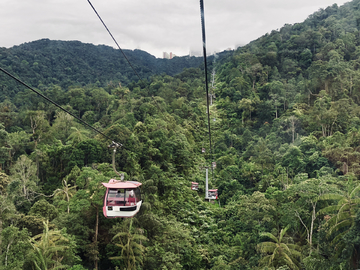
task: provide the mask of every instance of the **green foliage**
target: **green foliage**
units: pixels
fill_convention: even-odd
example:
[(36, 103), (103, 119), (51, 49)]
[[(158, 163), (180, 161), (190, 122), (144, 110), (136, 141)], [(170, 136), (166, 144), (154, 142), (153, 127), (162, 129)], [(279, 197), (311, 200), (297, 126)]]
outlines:
[[(128, 228), (124, 231), (117, 232), (113, 238), (114, 243), (115, 241), (115, 246), (119, 247), (120, 249), (119, 255), (114, 257), (110, 257), (111, 260), (120, 260), (120, 265), (124, 265), (126, 269), (137, 269), (137, 265), (142, 263), (145, 252), (145, 248), (142, 243), (148, 240), (145, 236), (136, 232), (136, 230), (133, 231), (132, 226), (132, 218), (129, 223)], [(113, 228), (113, 231), (118, 231), (118, 228)]]
[(72, 239), (66, 235), (65, 231), (49, 230), (48, 222), (44, 222), (44, 230), (42, 234), (37, 235), (33, 237), (29, 241), (31, 245), (33, 250), (28, 254), (29, 259), (33, 264), (35, 268), (39, 270), (56, 269), (61, 269), (68, 268), (67, 263), (73, 263), (76, 259), (74, 252), (74, 248), (75, 246)]
[(5, 194), (7, 185), (11, 182), (10, 181), (8, 175), (5, 175), (7, 174), (1, 172), (0, 175), (0, 195)]
[(11, 225), (3, 230), (1, 233), (1, 239), (2, 237), (1, 246), (2, 253), (0, 256), (1, 263), (0, 264), (0, 269), (5, 270), (9, 269), (14, 269), (19, 270), (24, 269), (24, 265), (27, 259), (24, 256), (29, 250), (31, 246), (28, 241), (29, 237), (28, 231), (25, 229), (20, 230), (18, 227)]
[[(116, 267), (131, 269), (303, 269), (357, 269), (359, 259), (358, 226), (360, 163), (359, 145), (360, 135), (360, 94), (358, 0), (340, 6), (334, 5), (310, 15), (302, 24), (286, 25), (234, 51), (224, 52), (208, 59), (215, 71), (213, 86), (210, 90), (212, 103), (209, 110), (212, 145), (210, 150), (203, 76), (200, 57), (176, 57), (172, 60), (158, 59), (138, 50), (127, 52), (144, 81), (139, 81), (124, 61), (112, 48), (81, 43), (43, 40), (28, 43), (8, 49), (0, 47), (0, 58), (4, 66), (46, 95), (105, 134), (107, 139), (75, 122), (73, 118), (45, 101), (30, 90), (24, 90), (1, 74), (2, 94), (0, 98), (0, 234), (0, 269), (4, 269), (5, 257), (13, 269), (48, 268), (87, 269), (109, 269)], [(140, 212), (131, 220), (105, 219), (101, 213), (105, 190), (101, 183), (118, 176), (112, 169), (108, 138), (123, 145), (117, 149), (115, 167), (129, 180), (141, 181), (143, 202)], [(209, 172), (209, 188), (218, 188), (219, 200), (209, 203), (204, 201), (205, 183), (205, 168), (213, 163), (217, 164)], [(200, 183), (198, 192), (190, 189), (191, 181)], [(34, 237), (26, 246), (20, 237)], [(18, 257), (17, 249), (30, 256), (25, 258)]]
[(277, 237), (270, 233), (262, 233), (261, 236), (265, 237), (270, 238), (271, 242), (262, 242), (259, 246), (260, 252), (267, 255), (261, 259), (261, 263), (269, 266), (273, 266), (277, 268), (281, 266), (286, 265), (291, 269), (299, 269), (299, 259), (301, 255), (299, 251), (299, 247), (293, 244), (285, 242), (285, 234), (289, 227), (285, 227), (287, 228), (281, 230), (278, 237)]
[(47, 202), (47, 201), (43, 199), (38, 201), (33, 205), (28, 213), (30, 215), (42, 217), (46, 220), (52, 221), (53, 219), (57, 217), (58, 213), (58, 212), (55, 206)]
[[(23, 73), (22, 79), (37, 87), (39, 80), (44, 85), (60, 84), (63, 89), (73, 85), (81, 86), (88, 84), (95, 84), (105, 87), (109, 85), (118, 85), (119, 82), (125, 85), (138, 80), (136, 75), (121, 54), (113, 48), (103, 45), (97, 46), (90, 44), (86, 44), (76, 41), (55, 41), (47, 39), (43, 39), (23, 44), (8, 49), (4, 48), (0, 50), (2, 62), (5, 69)], [(132, 63), (137, 69), (137, 73), (144, 79), (150, 78), (152, 75), (165, 73), (172, 76), (179, 73), (185, 68), (197, 68), (202, 62), (202, 57), (176, 57), (170, 60), (166, 59), (158, 59), (151, 55), (141, 50), (123, 50)], [(103, 91), (95, 90), (92, 94), (97, 107), (101, 107), (107, 95)], [(7, 77), (4, 81), (6, 86), (4, 96), (13, 97), (17, 91), (10, 91), (14, 84)], [(58, 102), (64, 99), (58, 92), (58, 86), (54, 86), (49, 92), (49, 96)]]
[[(344, 236), (354, 229), (355, 223), (356, 215), (358, 211), (358, 207), (360, 202), (359, 194), (360, 186), (358, 183), (352, 183), (352, 181), (348, 181), (347, 190), (341, 193), (332, 193), (326, 194), (321, 196), (320, 199), (325, 200), (336, 201), (337, 204), (327, 206), (319, 211), (319, 214), (329, 213), (331, 216), (327, 220), (325, 225), (327, 229), (328, 234), (332, 239), (331, 243), (335, 246), (336, 252), (336, 256), (340, 255), (347, 245), (344, 242)], [(353, 253), (357, 253), (354, 249)], [(354, 256), (352, 254), (349, 256)]]
[(12, 180), (8, 187), (8, 191), (14, 202), (18, 207), (24, 206), (25, 210), (34, 199), (35, 193), (38, 189), (37, 183), (39, 180), (36, 174), (36, 164), (29, 158), (25, 155), (21, 155), (12, 168), (11, 173), (11, 178)]

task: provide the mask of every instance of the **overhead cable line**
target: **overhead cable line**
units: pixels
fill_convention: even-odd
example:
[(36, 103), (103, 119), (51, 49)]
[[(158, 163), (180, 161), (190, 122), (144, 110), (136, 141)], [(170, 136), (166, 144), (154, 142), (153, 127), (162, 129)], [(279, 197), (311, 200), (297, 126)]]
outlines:
[[(36, 93), (38, 95), (45, 99), (63, 111), (74, 117), (76, 119), (81, 123), (95, 131), (103, 136), (108, 139), (115, 143), (111, 138), (106, 135), (97, 129), (93, 127), (84, 121), (80, 118), (69, 111), (65, 109), (49, 98), (39, 92), (33, 88), (16, 77), (7, 71), (0, 67), (0, 71), (1, 71), (24, 86)], [(115, 144), (122, 146), (122, 144), (118, 143)]]
[(96, 10), (95, 8), (90, 1), (91, 0), (87, 0), (89, 4), (98, 17), (109, 34), (125, 58), (130, 66), (133, 70), (141, 82), (142, 80), (140, 76), (136, 71), (134, 67), (133, 67), (131, 63), (123, 51), (120, 47), (116, 40), (104, 22), (99, 14)]
[(202, 31), (203, 48), (203, 52), (205, 71), (205, 82), (206, 94), (207, 106), (208, 130), (210, 146), (210, 153), (212, 159), (212, 147), (211, 136), (210, 119), (209, 100), (208, 81), (207, 70), (207, 66), (206, 47), (205, 28), (204, 9), (203, 0), (200, 0), (201, 21)]

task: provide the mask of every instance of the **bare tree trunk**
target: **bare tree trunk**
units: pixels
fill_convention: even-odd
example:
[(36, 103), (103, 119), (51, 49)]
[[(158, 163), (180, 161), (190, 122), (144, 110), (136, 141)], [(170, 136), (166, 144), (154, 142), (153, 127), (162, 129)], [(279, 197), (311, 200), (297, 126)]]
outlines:
[[(0, 258), (2, 254), (1, 243), (2, 245), (2, 239), (1, 235), (2, 231), (2, 222), (3, 224), (1, 217), (0, 220)], [(0, 266), (1, 264), (1, 259), (0, 261)]]
[(312, 251), (312, 240), (314, 225), (314, 223), (316, 219), (316, 208), (317, 202), (311, 202), (313, 210), (312, 211), (311, 221), (310, 228), (309, 230), (308, 228), (303, 221), (300, 216), (298, 212), (296, 211), (295, 210), (295, 214), (299, 219), (302, 224), (306, 230), (307, 234), (307, 240), (309, 244), (309, 255), (311, 255)]
[(37, 170), (36, 172), (36, 176), (39, 177), (39, 170), (40, 172), (39, 166), (40, 168), (39, 161), (39, 156), (37, 150), (36, 153), (36, 160), (35, 158)]
[[(95, 244), (95, 248), (97, 248), (98, 234), (99, 218), (99, 213), (98, 206), (95, 206), (96, 210), (96, 218), (95, 233), (94, 240)], [(94, 265), (95, 263), (95, 269), (97, 270), (98, 268), (98, 260), (99, 260), (98, 256), (95, 256), (95, 260)]]
[(5, 260), (5, 266), (7, 266), (8, 255), (10, 247), (12, 244), (14, 240), (15, 239), (11, 239), (11, 240), (7, 246)]
[(312, 203), (312, 205), (313, 208), (311, 221), (310, 234), (309, 244), (310, 246), (310, 255), (312, 251), (312, 237), (313, 233), (314, 223), (316, 219), (316, 205), (317, 203), (316, 202)]
[(67, 205), (68, 203), (67, 208), (67, 212), (69, 215), (69, 200), (70, 200), (68, 192), (66, 193), (67, 201)]

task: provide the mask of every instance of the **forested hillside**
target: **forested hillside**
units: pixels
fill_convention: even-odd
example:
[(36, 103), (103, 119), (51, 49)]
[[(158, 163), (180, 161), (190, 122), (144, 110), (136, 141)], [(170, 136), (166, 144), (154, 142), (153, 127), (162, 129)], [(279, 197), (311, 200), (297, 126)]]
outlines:
[[(360, 0), (356, 0), (339, 7), (334, 5), (310, 15), (303, 23), (284, 26), (223, 57), (212, 57), (209, 72), (212, 105), (210, 109), (212, 148), (210, 152), (203, 70), (198, 67), (189, 68), (176, 75), (156, 74), (148, 80), (129, 82), (125, 85), (92, 81), (66, 86), (66, 80), (75, 81), (72, 70), (55, 81), (46, 82), (33, 77), (28, 83), (74, 114), (123, 146), (116, 152), (116, 169), (125, 174), (125, 180), (141, 181), (143, 203), (140, 212), (132, 219), (107, 219), (101, 214), (105, 189), (101, 184), (117, 176), (110, 165), (112, 150), (107, 148), (111, 141), (78, 123), (74, 118), (45, 101), (30, 90), (13, 82), (7, 86), (8, 94), (0, 104), (0, 165), (0, 269), (226, 269), (290, 269), (323, 270), (358, 269), (360, 257), (360, 57)], [(216, 168), (210, 171), (210, 188), (219, 188), (219, 198), (214, 202), (205, 202), (205, 167), (210, 165), (216, 161)], [(10, 69), (21, 78), (31, 78), (22, 69)], [(199, 191), (190, 190), (191, 182), (199, 182)], [(15, 63), (23, 62), (19, 54)], [(88, 76), (80, 67), (78, 73)], [(211, 75), (214, 67), (214, 85)]]
[[(0, 48), (0, 62), (3, 68), (17, 75), (21, 75), (22, 79), (36, 87), (55, 85), (61, 86), (65, 90), (70, 86), (84, 86), (88, 84), (96, 84), (101, 87), (111, 84), (116, 85), (120, 83), (124, 86), (133, 81), (138, 81), (139, 77), (144, 81), (154, 75), (163, 73), (172, 76), (182, 72), (184, 68), (199, 67), (202, 63), (203, 59), (199, 57), (190, 56), (176, 57), (172, 59), (160, 59), (140, 50), (126, 50), (120, 51), (108, 46), (102, 45), (85, 44), (78, 41), (57, 41), (46, 39), (36, 41), (26, 43), (10, 48)], [(13, 98), (18, 90), (17, 84), (10, 79), (1, 74), (1, 88), (3, 93), (0, 100), (3, 101), (5, 96)], [(124, 56), (131, 62), (131, 67)]]

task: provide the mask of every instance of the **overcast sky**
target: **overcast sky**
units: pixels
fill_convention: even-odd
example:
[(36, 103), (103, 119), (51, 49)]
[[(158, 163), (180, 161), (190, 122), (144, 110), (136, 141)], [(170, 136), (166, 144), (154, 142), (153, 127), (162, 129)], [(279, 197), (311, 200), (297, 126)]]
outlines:
[[(190, 50), (202, 52), (202, 42), (199, 0), (90, 0), (104, 21), (122, 49), (141, 49), (157, 57), (162, 57), (162, 52), (172, 52), (179, 56), (188, 55)], [(102, 44), (116, 46), (111, 38), (92, 9), (87, 0), (0, 0), (0, 47), (8, 47), (44, 38), (48, 38), (52, 40), (78, 40), (85, 43)], [(311, 14), (319, 10), (336, 3), (340, 6), (349, 1), (340, 0), (204, 0), (206, 29), (207, 52), (219, 51), (245, 44), (273, 30), (279, 29), (286, 23), (292, 24), (303, 21)]]

